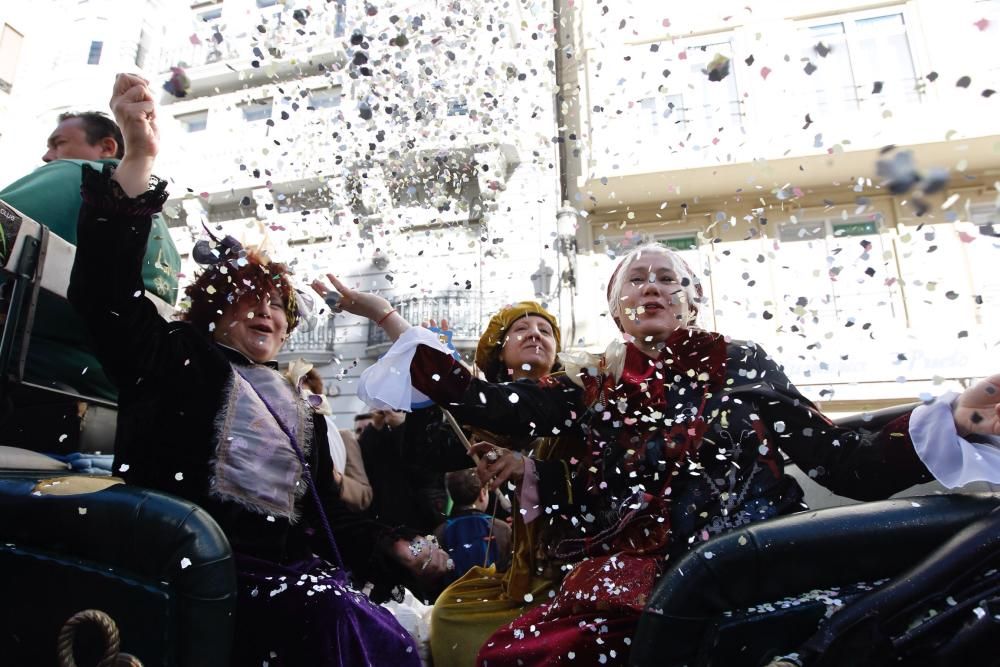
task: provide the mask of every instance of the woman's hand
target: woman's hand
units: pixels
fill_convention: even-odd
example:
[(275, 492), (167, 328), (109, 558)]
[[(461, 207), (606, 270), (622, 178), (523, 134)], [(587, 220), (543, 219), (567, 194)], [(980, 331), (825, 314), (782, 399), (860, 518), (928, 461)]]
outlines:
[(477, 473), (483, 485), (488, 485), (491, 491), (497, 489), (503, 484), (509, 481), (519, 485), (524, 476), (525, 464), (523, 455), (487, 442), (477, 442), (470, 447), (470, 454), (478, 456)]
[(116, 77), (110, 105), (116, 121), (123, 133), (125, 148), (125, 154), (113, 177), (121, 186), (127, 195), (134, 198), (149, 189), (149, 182), (159, 145), (159, 134), (156, 121), (156, 113), (153, 95), (148, 86), (148, 81), (138, 75), (119, 73)]
[[(364, 317), (377, 323), (394, 342), (401, 334), (410, 327), (409, 323), (399, 315), (386, 299), (375, 294), (350, 289), (334, 275), (328, 273), (327, 278), (340, 295), (340, 300), (334, 311), (340, 312), (344, 311)], [(331, 291), (325, 282), (317, 279), (311, 283), (312, 289), (325, 300)]]
[(953, 415), (958, 433), (963, 437), (970, 434), (993, 435), (1000, 435), (1000, 377), (999, 373), (982, 381), (963, 392), (953, 406)]
[(434, 329), (443, 332), (449, 331), (449, 327), (448, 320), (444, 319), (440, 320), (440, 326), (437, 321), (433, 319), (429, 319), (420, 323), (423, 328)]

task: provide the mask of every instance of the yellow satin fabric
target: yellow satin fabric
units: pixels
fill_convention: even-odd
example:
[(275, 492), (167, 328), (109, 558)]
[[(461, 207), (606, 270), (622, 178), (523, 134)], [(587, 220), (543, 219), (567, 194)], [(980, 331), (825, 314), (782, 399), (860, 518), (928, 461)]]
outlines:
[(513, 598), (507, 595), (507, 573), (497, 573), (493, 565), (487, 568), (475, 567), (448, 587), (438, 598), (432, 610), (430, 643), (434, 667), (473, 667), (478, 650), (496, 630), (515, 619), (536, 604), (549, 599), (549, 594), (557, 582), (539, 577), (532, 578), (529, 590), (531, 602), (526, 602), (524, 596)]
[[(516, 507), (513, 513), (513, 557), (508, 572), (498, 573), (493, 565), (487, 568), (475, 567), (445, 589), (436, 600), (431, 617), (430, 641), (434, 667), (473, 667), (478, 650), (495, 631), (536, 605), (548, 600), (560, 582), (559, 568), (545, 559), (545, 546), (559, 540), (561, 518), (544, 515), (526, 525)], [(574, 437), (542, 439), (537, 442), (535, 457), (541, 460), (567, 460), (581, 456), (583, 444)]]

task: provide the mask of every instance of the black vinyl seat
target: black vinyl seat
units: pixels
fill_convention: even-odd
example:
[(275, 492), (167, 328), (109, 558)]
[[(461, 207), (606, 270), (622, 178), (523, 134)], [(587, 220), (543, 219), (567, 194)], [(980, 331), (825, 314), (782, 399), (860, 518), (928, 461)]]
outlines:
[[(857, 596), (915, 566), (960, 531), (1000, 507), (1000, 496), (984, 494), (924, 496), (804, 512), (750, 525), (713, 538), (685, 555), (660, 579), (642, 615), (632, 645), (630, 662), (634, 667), (696, 665), (760, 665), (779, 655), (792, 652), (817, 632), (817, 625), (827, 614), (828, 606), (821, 602), (809, 604), (797, 600), (784, 605), (779, 601), (822, 589), (842, 589), (864, 581), (870, 585), (851, 593)], [(745, 613), (762, 605), (773, 608), (770, 614)]]
[[(60, 495), (36, 495), (38, 477), (7, 472), (0, 480), (0, 590), (4, 591), (0, 621), (0, 662), (6, 665), (55, 665), (57, 635), (63, 623), (74, 613), (86, 608), (98, 608), (114, 618), (121, 634), (122, 650), (138, 657), (145, 665), (222, 667), (229, 664), (236, 597), (235, 569), (230, 546), (216, 522), (197, 505), (163, 493), (119, 484), (91, 493)], [(60, 484), (72, 485), (73, 475), (54, 478)]]
[[(0, 666), (55, 666), (57, 637), (62, 625), (77, 611), (95, 608), (108, 614), (118, 624), (122, 650), (139, 658), (145, 666), (224, 667), (230, 662), (236, 600), (236, 573), (231, 547), (220, 527), (209, 514), (195, 504), (167, 494), (118, 483), (110, 478), (43, 469), (26, 470), (24, 466), (0, 470)], [(24, 380), (25, 360), (39, 291), (65, 298), (75, 248), (27, 216), (0, 202), (0, 226), (7, 242), (0, 251), (0, 272), (4, 280), (0, 340), (0, 434), (18, 415), (6, 405), (21, 407), (14, 399), (46, 388), (29, 386)], [(91, 448), (111, 453), (113, 429), (104, 427)], [(34, 452), (52, 450), (52, 443), (1, 442)], [(113, 409), (98, 399), (65, 395)], [(80, 634), (82, 648), (93, 648), (94, 642)]]

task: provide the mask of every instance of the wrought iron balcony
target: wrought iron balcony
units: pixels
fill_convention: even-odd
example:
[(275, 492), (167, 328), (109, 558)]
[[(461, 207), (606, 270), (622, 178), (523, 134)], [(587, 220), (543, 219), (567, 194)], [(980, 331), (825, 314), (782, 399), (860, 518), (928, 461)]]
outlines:
[[(474, 349), (482, 330), (483, 316), (491, 314), (484, 311), (484, 302), (479, 292), (467, 291), (451, 291), (433, 295), (422, 295), (400, 298), (392, 303), (394, 307), (409, 323), (416, 325), (432, 319), (439, 323), (443, 320), (448, 320), (449, 329), (453, 331), (453, 342), (460, 351)], [(387, 345), (391, 342), (381, 328), (369, 322), (368, 343), (369, 348)]]
[(329, 363), (334, 359), (335, 326), (333, 318), (329, 318), (325, 322), (321, 321), (316, 328), (308, 331), (302, 330), (294, 331), (283, 347), (278, 356), (279, 363), (287, 363), (295, 359), (301, 358), (314, 364), (321, 365)]

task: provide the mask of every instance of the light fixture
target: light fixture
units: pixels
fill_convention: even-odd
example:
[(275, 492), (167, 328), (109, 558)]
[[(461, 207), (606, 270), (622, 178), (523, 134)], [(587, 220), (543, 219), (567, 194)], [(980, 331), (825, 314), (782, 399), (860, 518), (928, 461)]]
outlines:
[(551, 289), (552, 278), (554, 274), (554, 270), (544, 262), (544, 258), (540, 259), (538, 269), (530, 277), (534, 289), (534, 293), (537, 298), (542, 298), (549, 294)]

